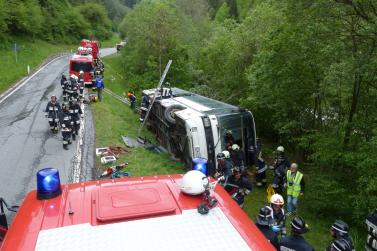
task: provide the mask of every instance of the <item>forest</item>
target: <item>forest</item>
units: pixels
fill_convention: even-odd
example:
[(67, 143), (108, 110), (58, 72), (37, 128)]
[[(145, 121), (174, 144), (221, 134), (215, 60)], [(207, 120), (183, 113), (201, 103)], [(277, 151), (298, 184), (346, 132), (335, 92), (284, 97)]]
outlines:
[(62, 43), (73, 44), (85, 37), (91, 37), (102, 40), (109, 39), (126, 12), (136, 3), (136, 0), (0, 0), (0, 41), (7, 42), (12, 37), (26, 37), (32, 41), (37, 39), (48, 41), (52, 43)]
[(310, 170), (310, 192), (306, 193), (305, 198), (312, 213), (322, 218), (333, 219), (338, 216), (354, 227), (362, 228), (365, 216), (377, 205), (377, 125), (377, 84), (376, 80), (377, 58), (377, 1), (341, 0), (252, 0), (167, 0), (163, 1), (143, 0), (127, 11), (119, 26), (119, 33), (129, 42), (122, 52), (122, 70), (129, 86), (139, 94), (142, 88), (155, 86), (168, 60), (172, 58), (173, 64), (168, 75), (170, 85), (188, 89), (200, 94), (250, 109), (254, 114), (259, 136), (286, 146), (294, 159)]

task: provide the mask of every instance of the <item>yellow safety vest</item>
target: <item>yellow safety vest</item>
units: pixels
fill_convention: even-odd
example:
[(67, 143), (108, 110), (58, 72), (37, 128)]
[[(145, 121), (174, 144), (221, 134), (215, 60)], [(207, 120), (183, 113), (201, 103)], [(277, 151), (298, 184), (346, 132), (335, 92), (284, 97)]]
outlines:
[(303, 177), (303, 175), (301, 172), (297, 171), (295, 175), (295, 177), (293, 180), (292, 174), (290, 170), (288, 170), (286, 175), (287, 179), (287, 186), (288, 184), (287, 191), (287, 195), (289, 195), (293, 197), (298, 197), (301, 191), (301, 187), (300, 183)]

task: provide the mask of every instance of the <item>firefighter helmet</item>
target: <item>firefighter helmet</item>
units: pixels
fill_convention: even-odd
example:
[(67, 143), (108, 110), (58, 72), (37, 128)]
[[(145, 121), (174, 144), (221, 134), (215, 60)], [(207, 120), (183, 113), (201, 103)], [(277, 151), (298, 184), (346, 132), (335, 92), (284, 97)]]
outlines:
[(238, 151), (240, 149), (239, 145), (235, 144), (232, 145), (232, 150), (234, 151)]
[(183, 176), (181, 184), (181, 191), (187, 194), (194, 195), (202, 194), (205, 190), (205, 186), (208, 181), (203, 173), (197, 170), (192, 170), (190, 171), (189, 171)]
[(225, 150), (221, 152), (223, 153), (225, 158), (228, 159), (230, 158), (230, 154), (229, 151)]
[(334, 240), (333, 241), (331, 245), (331, 251), (352, 251), (353, 249), (351, 243), (346, 239), (342, 238), (338, 238)]
[(258, 225), (262, 225), (266, 226), (271, 224), (272, 218), (272, 209), (270, 207), (266, 206), (265, 206), (260, 209), (259, 214), (256, 221)]
[(341, 220), (337, 220), (332, 224), (331, 228), (337, 238), (338, 237), (343, 236), (348, 234), (349, 228), (348, 224), (345, 222)]
[(81, 69), (79, 73), (81, 74), (84, 73)]
[(291, 222), (292, 232), (300, 234), (303, 234), (309, 231), (310, 230), (307, 224), (306, 225), (304, 219), (298, 216), (296, 216)]
[(275, 194), (271, 196), (270, 202), (273, 204), (280, 205), (284, 205), (284, 201), (283, 197), (279, 194)]
[(216, 157), (217, 159), (218, 160), (225, 159), (225, 156), (223, 152), (219, 152), (221, 153), (218, 153)]
[(284, 147), (282, 146), (278, 146), (277, 149), (278, 152), (284, 152)]

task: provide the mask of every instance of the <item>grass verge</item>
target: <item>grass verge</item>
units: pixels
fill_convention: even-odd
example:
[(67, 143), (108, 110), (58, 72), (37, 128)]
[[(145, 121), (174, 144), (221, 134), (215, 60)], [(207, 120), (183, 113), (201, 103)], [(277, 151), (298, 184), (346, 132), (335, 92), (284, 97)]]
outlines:
[[(103, 102), (95, 104), (93, 107), (96, 131), (96, 147), (100, 147), (110, 145), (123, 145), (121, 135), (137, 136), (137, 130), (139, 125), (138, 116), (131, 111), (126, 105), (105, 94)], [(142, 148), (138, 148), (123, 156), (119, 161), (127, 161), (131, 164), (125, 169), (129, 171), (135, 176), (142, 175), (151, 175), (171, 173), (184, 173), (183, 164), (171, 160), (168, 155), (157, 155)], [(309, 202), (311, 201), (304, 196), (299, 200), (299, 213), (306, 221), (310, 225), (311, 231), (305, 234), (305, 238), (314, 246), (316, 250), (324, 250), (331, 241), (330, 232), (330, 226), (335, 219), (323, 219), (320, 212), (314, 212), (308, 209)], [(118, 55), (105, 58), (104, 61), (106, 67), (105, 86), (120, 95), (124, 92), (128, 90), (127, 79), (121, 74), (122, 70), (121, 57)], [(266, 204), (266, 193), (265, 189), (261, 189), (255, 188), (250, 195), (246, 197), (244, 210), (249, 215), (252, 220), (255, 220), (260, 208)], [(310, 177), (316, 175), (313, 170), (303, 166), (302, 171), (306, 177), (306, 189), (305, 193), (310, 194)], [(356, 250), (361, 250), (363, 239), (357, 237), (361, 235), (352, 228), (351, 235), (356, 243)], [(264, 151), (267, 155), (271, 155), (274, 148), (267, 145)], [(288, 234), (290, 231), (289, 223), (292, 217), (288, 217), (287, 222)], [(148, 132), (144, 132), (150, 140), (154, 137)], [(98, 159), (97, 164), (100, 165)]]
[[(6, 90), (17, 81), (28, 74), (27, 69), (29, 65), (31, 71), (35, 70), (45, 59), (52, 55), (57, 53), (70, 51), (77, 46), (71, 45), (55, 44), (51, 44), (47, 42), (38, 40), (32, 42), (24, 38), (11, 38), (7, 44), (3, 44), (0, 50), (0, 61), (2, 62), (2, 66), (0, 69), (0, 76), (2, 76), (0, 79), (0, 94)], [(17, 63), (16, 59), (15, 44), (17, 49)]]

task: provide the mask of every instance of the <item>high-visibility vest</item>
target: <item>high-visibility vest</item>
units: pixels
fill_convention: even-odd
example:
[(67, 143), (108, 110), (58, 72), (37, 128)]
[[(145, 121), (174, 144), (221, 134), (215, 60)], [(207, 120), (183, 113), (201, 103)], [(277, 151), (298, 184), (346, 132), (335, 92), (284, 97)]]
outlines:
[(301, 191), (301, 187), (300, 183), (302, 179), (303, 175), (301, 172), (297, 171), (295, 175), (295, 177), (293, 180), (292, 174), (290, 170), (288, 170), (286, 175), (287, 179), (287, 186), (288, 184), (287, 191), (287, 195), (289, 195), (293, 197), (298, 197)]

